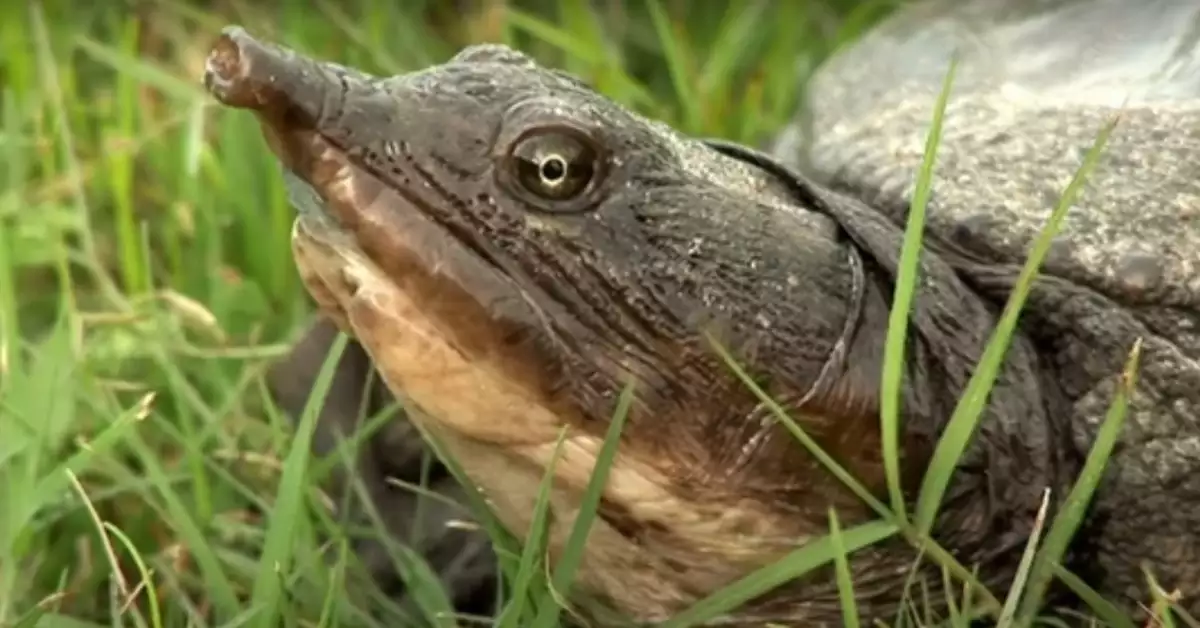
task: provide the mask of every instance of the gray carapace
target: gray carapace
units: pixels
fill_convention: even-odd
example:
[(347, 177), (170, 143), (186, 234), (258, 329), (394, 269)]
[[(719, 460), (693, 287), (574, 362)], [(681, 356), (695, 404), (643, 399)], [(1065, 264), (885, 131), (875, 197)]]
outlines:
[[(632, 381), (635, 399), (575, 589), (639, 621), (658, 622), (825, 531), (830, 506), (848, 526), (872, 515), (789, 436), (711, 350), (717, 338), (829, 453), (876, 492), (884, 493), (877, 414), (882, 350), (907, 208), (936, 99), (952, 54), (960, 55), (928, 215), (928, 240), (911, 318), (903, 396), (905, 488), (914, 492), (926, 460), (988, 339), (1035, 235), (1104, 125), (1121, 112), (1107, 150), (1071, 212), (1032, 293), (979, 429), (961, 462), (935, 529), (936, 539), (1001, 595), (1010, 583), (1047, 488), (1055, 511), (1081, 469), (1131, 346), (1142, 341), (1142, 372), (1125, 431), (1068, 559), (1068, 567), (1117, 605), (1136, 615), (1150, 598), (1145, 568), (1193, 614), (1200, 609), (1200, 33), (1200, 6), (1192, 0), (936, 1), (908, 5), (826, 63), (806, 91), (808, 101), (768, 154), (688, 137), (620, 107), (573, 78), (499, 45), (477, 46), (422, 72), (383, 79), (303, 56), (228, 28), (210, 55), (206, 83), (219, 101), (256, 112), (300, 212), (293, 237), (297, 267), (325, 316), (270, 375), (277, 398), (291, 410), (303, 403), (336, 326), (356, 338), (321, 417), (321, 452), (368, 412), (403, 397), (408, 410), (366, 446), (358, 469), (400, 538), (416, 523), (410, 499), (381, 484), (385, 474), (413, 480), (422, 445), (413, 427), (438, 435), (514, 532), (527, 529), (536, 488), (562, 426), (570, 427), (552, 498), (551, 555), (563, 546), (619, 392)], [(425, 512), (440, 533), (422, 538), (462, 608), (482, 609), (493, 581), (485, 541), (442, 526), (455, 512)], [(731, 625), (839, 623), (839, 600), (829, 572), (782, 585), (726, 619)], [(851, 563), (864, 616), (894, 617), (916, 554), (894, 539), (854, 553)], [(434, 472), (435, 488), (454, 490), (444, 472)], [(928, 585), (937, 589), (942, 573), (930, 563)], [(375, 561), (379, 547), (363, 544), (363, 556)]]

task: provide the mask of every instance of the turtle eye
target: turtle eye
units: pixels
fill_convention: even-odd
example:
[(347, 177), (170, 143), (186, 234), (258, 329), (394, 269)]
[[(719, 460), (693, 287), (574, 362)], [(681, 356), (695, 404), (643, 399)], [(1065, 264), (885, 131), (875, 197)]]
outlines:
[(514, 144), (509, 154), (509, 166), (519, 185), (527, 192), (540, 199), (559, 202), (575, 199), (588, 190), (593, 185), (601, 170), (600, 153), (589, 138), (579, 133), (561, 129), (546, 129), (527, 134)]

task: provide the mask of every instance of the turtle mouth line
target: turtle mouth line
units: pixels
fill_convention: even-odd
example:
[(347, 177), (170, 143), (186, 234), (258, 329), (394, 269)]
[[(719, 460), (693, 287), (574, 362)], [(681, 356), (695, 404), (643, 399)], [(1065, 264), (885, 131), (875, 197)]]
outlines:
[[(363, 296), (365, 273), (352, 260), (360, 259), (361, 253), (344, 232), (331, 230), (328, 225), (317, 224), (309, 217), (303, 215), (293, 222), (292, 238), (293, 256), (305, 287), (323, 315), (335, 322), (341, 331), (351, 336), (357, 336), (348, 319), (348, 305)], [(344, 240), (335, 244), (333, 238)]]

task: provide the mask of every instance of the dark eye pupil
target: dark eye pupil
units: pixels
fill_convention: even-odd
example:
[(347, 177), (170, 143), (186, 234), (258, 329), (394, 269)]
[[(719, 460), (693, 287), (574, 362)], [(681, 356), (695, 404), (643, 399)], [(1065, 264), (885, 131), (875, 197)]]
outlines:
[(551, 131), (531, 135), (517, 142), (511, 149), (509, 162), (509, 172), (524, 192), (544, 201), (565, 201), (573, 199), (586, 192), (600, 173), (600, 157), (597, 149), (588, 138), (568, 132)]
[(542, 162), (541, 167), (541, 176), (549, 183), (556, 183), (566, 176), (567, 170), (567, 166), (561, 158), (557, 157), (551, 157)]

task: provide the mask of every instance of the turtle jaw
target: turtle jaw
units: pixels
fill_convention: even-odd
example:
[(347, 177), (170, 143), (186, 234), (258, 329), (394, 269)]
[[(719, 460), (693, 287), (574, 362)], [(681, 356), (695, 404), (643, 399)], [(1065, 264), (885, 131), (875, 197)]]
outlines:
[(355, 247), (342, 245), (337, 234), (329, 234), (302, 217), (294, 225), (292, 245), (294, 257), (305, 286), (323, 314), (363, 345), (390, 389), (418, 405), (413, 417), (425, 428), (444, 433), (448, 429), (459, 435), (504, 446), (531, 445), (550, 442), (562, 420), (533, 394), (510, 381), (499, 364), (463, 354), (439, 322), (422, 307), (419, 297), (401, 287)]
[[(315, 134), (305, 141), (316, 148), (313, 171), (322, 175), (305, 178), (289, 170), (284, 175), (300, 215), (293, 225), (292, 243), (295, 262), (308, 292), (327, 316), (362, 345), (391, 392), (409, 402), (408, 417), (427, 435), (432, 435), (481, 490), (503, 526), (523, 538), (533, 524), (544, 474), (552, 467), (555, 478), (549, 497), (549, 552), (562, 553), (598, 461), (603, 439), (589, 429), (571, 429), (560, 442), (561, 428), (584, 425), (572, 407), (532, 383), (544, 365), (507, 347), (502, 320), (480, 305), (478, 290), (487, 285), (495, 295), (503, 284), (484, 284), (488, 275), (413, 203), (393, 190), (380, 190), (373, 175), (347, 161), (345, 155)], [(593, 522), (577, 587), (644, 621), (657, 623), (816, 535), (807, 522), (770, 503), (729, 495), (713, 482), (701, 493), (681, 489), (678, 478), (642, 443), (626, 438), (610, 469), (598, 516)], [(472, 287), (461, 280), (472, 269), (483, 273)]]
[(323, 313), (363, 345), (390, 388), (423, 410), (419, 419), (422, 426), (504, 446), (552, 443), (562, 425), (571, 419), (536, 384), (540, 371), (537, 361), (522, 356), (505, 342), (515, 321), (497, 316), (480, 302), (480, 297), (504, 295), (505, 282), (471, 263), (475, 260), (401, 195), (381, 184), (374, 176), (346, 160), (345, 155), (314, 133), (308, 140), (311, 167), (308, 178), (290, 171), (284, 173), (293, 204), (300, 210), (292, 234), (293, 255), (304, 285)]
[(350, 69), (319, 62), (269, 42), (258, 41), (239, 27), (224, 28), (207, 59), (204, 80), (207, 90), (225, 105), (254, 112), (267, 145), (281, 163), (291, 202), (300, 213), (293, 232), (293, 253), (306, 287), (325, 313), (365, 347), (392, 391), (426, 410), (424, 423), (458, 431), (465, 436), (499, 444), (552, 442), (577, 410), (546, 382), (553, 376), (554, 358), (538, 350), (536, 340), (547, 335), (545, 317), (529, 294), (430, 218), (437, 213), (429, 200), (383, 180), (348, 157), (345, 144), (327, 135), (347, 132), (337, 121), (342, 109), (358, 110), (379, 94), (372, 78)]
[[(390, 390), (414, 404), (407, 408), (409, 418), (449, 454), (483, 492), (491, 508), (506, 528), (522, 538), (533, 524), (544, 474), (552, 466), (556, 481), (549, 495), (549, 551), (560, 554), (568, 541), (585, 490), (595, 470), (603, 440), (585, 430), (572, 430), (559, 442), (561, 427), (580, 422), (513, 376), (522, 367), (497, 352), (466, 354), (446, 319), (439, 317), (428, 288), (429, 270), (417, 268), (398, 273), (394, 262), (377, 261), (364, 252), (365, 247), (326, 213), (313, 213), (302, 208), (291, 235), (294, 257), (304, 284), (323, 312), (363, 346)], [(612, 465), (602, 501), (622, 516), (612, 520), (603, 510), (592, 525), (579, 587), (646, 621), (661, 621), (698, 599), (699, 593), (715, 589), (781, 553), (778, 514), (751, 500), (698, 502), (677, 494), (672, 480), (637, 447), (623, 447)], [(767, 542), (741, 545), (739, 534)], [(412, 246), (418, 251), (430, 242), (417, 239)], [(800, 536), (786, 539), (788, 543), (805, 540)]]

